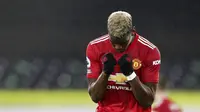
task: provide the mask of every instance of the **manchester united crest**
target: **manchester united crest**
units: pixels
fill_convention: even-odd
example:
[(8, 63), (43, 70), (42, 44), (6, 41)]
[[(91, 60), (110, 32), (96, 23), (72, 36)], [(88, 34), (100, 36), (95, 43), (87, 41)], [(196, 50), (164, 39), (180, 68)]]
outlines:
[(132, 66), (134, 70), (137, 70), (141, 68), (142, 64), (140, 60), (138, 59), (133, 59), (132, 62), (133, 63)]

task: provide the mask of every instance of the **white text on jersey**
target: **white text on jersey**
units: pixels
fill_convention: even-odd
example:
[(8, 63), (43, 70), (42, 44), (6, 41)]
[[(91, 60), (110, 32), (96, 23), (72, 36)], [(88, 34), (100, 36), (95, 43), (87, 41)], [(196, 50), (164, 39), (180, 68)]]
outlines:
[(112, 85), (107, 85), (107, 89), (122, 90), (131, 91), (131, 88), (129, 87), (124, 86)]
[(161, 64), (161, 60), (155, 60), (154, 62), (153, 60), (153, 65), (157, 65)]

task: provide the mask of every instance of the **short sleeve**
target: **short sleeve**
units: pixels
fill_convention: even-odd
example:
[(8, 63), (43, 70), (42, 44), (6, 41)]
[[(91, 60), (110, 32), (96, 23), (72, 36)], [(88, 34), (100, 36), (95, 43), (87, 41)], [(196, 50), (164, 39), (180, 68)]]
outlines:
[(86, 55), (87, 69), (87, 78), (98, 78), (99, 75), (101, 71), (100, 62), (98, 59), (98, 57), (97, 53), (96, 53), (94, 48), (93, 48), (94, 46), (89, 44), (87, 47), (86, 51)]
[(147, 55), (147, 57), (144, 61), (144, 66), (142, 70), (142, 73), (141, 78), (143, 82), (151, 82), (158, 83), (159, 79), (159, 73), (160, 69), (161, 59), (160, 53), (157, 47), (153, 49), (149, 49), (149, 51)]

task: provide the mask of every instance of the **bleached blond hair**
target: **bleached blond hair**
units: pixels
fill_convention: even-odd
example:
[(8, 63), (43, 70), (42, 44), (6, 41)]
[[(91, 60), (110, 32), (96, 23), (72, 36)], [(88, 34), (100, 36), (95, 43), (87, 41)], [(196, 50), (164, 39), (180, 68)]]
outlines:
[(129, 32), (130, 32), (130, 31), (132, 28), (132, 16), (128, 13), (124, 11), (117, 11), (115, 12), (114, 12), (111, 14), (110, 15), (108, 18), (107, 23), (107, 27), (109, 35), (116, 37), (121, 38)]

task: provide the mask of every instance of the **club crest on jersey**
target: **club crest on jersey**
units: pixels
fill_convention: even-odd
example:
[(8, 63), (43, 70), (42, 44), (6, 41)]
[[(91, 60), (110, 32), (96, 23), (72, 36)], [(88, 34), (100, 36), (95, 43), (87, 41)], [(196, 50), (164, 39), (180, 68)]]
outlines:
[(132, 62), (132, 66), (134, 70), (137, 70), (141, 68), (142, 64), (140, 60), (136, 58), (137, 59), (133, 59)]

